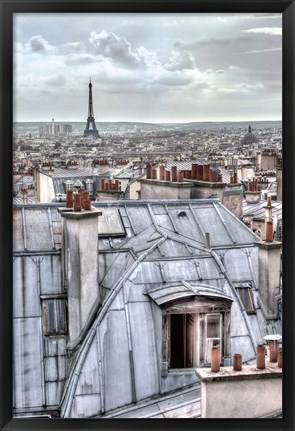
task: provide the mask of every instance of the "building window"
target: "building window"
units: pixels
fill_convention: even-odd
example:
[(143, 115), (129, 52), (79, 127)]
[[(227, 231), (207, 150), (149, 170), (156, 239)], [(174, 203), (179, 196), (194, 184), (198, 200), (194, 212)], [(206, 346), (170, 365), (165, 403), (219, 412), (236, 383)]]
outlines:
[(66, 181), (66, 191), (73, 191), (73, 182), (71, 181)]
[(205, 365), (210, 365), (211, 361), (211, 349), (218, 346), (222, 352), (222, 330), (221, 332), (222, 324), (222, 315), (219, 313), (215, 313), (213, 314), (206, 314), (205, 317), (206, 339), (205, 342)]
[(51, 335), (58, 335), (67, 334), (68, 330), (67, 325), (67, 304), (66, 299), (62, 298), (56, 298), (52, 299), (42, 299), (42, 309), (43, 331), (44, 335), (48, 336)]
[(171, 368), (182, 368), (193, 367), (194, 363), (194, 316), (191, 314), (172, 314), (170, 317), (170, 327), (171, 331), (170, 336), (171, 342), (170, 365)]
[(238, 287), (236, 284), (236, 289), (238, 293), (247, 314), (256, 314), (256, 309), (253, 296), (252, 287), (250, 283), (248, 283), (244, 285), (239, 284)]
[(172, 314), (163, 316), (163, 350), (162, 361), (168, 362), (169, 368), (190, 368), (198, 366), (206, 366), (211, 364), (211, 348), (218, 345), (223, 352), (223, 344), (222, 340), (223, 336), (223, 313), (198, 314), (184, 313), (182, 314)]

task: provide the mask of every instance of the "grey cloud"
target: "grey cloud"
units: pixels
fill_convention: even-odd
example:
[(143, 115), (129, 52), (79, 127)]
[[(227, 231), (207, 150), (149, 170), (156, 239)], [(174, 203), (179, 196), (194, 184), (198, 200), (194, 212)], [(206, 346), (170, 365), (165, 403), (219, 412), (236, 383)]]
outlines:
[(84, 53), (86, 52), (86, 48), (84, 43), (82, 42), (69, 42), (67, 43), (61, 44), (58, 48), (58, 53), (63, 55), (79, 53)]
[(98, 34), (92, 31), (89, 40), (93, 45), (96, 49), (96, 54), (100, 55), (104, 57), (115, 61), (121, 64), (124, 64), (128, 66), (138, 66), (140, 60), (136, 54), (137, 53), (132, 52), (130, 43), (123, 37), (120, 37), (111, 32), (107, 32), (103, 30)]
[(194, 79), (192, 75), (188, 75), (181, 73), (175, 73), (172, 72), (165, 74), (162, 76), (156, 77), (155, 82), (168, 86), (178, 86), (187, 85), (193, 82)]
[(174, 50), (170, 59), (170, 63), (164, 65), (165, 69), (171, 71), (176, 71), (188, 69), (195, 69), (196, 65), (195, 60), (192, 54), (192, 53), (187, 50)]
[(70, 54), (66, 57), (65, 62), (68, 65), (82, 65), (95, 63), (100, 62), (100, 59), (90, 54)]
[(44, 39), (43, 36), (39, 35), (37, 35), (30, 38), (28, 44), (32, 52), (39, 52), (39, 53), (51, 51), (55, 48), (49, 44), (47, 40)]
[(62, 74), (58, 74), (58, 75), (51, 77), (45, 80), (45, 84), (46, 84), (53, 87), (62, 86), (66, 85), (67, 81), (65, 76)]

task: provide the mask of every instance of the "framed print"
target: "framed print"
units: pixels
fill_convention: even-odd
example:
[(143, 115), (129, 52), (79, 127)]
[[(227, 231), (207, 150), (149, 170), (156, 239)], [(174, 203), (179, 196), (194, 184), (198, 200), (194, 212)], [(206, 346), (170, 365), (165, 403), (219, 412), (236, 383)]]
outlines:
[(1, 265), (1, 429), (187, 429), (288, 429), (294, 429), (293, 394), (294, 221), (294, 15), (294, 1), (148, 1), (1, 1)]

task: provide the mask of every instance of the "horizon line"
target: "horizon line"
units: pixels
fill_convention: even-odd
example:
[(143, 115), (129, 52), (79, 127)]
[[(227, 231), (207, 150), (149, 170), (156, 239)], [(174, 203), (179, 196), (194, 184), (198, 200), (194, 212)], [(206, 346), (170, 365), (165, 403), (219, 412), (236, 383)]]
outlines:
[[(189, 121), (176, 121), (172, 122), (166, 121), (161, 121), (157, 122), (151, 121), (142, 121), (120, 120), (111, 120), (97, 121), (96, 120), (97, 124), (104, 123), (131, 123), (154, 124), (180, 124), (203, 123), (234, 123), (243, 122), (247, 123), (264, 122), (282, 122), (282, 119), (263, 119), (249, 120), (241, 119), (239, 120), (211, 120)], [(12, 123), (51, 123), (53, 120), (17, 120)], [(86, 121), (76, 120), (54, 120), (55, 123), (61, 122), (66, 123), (83, 123)]]

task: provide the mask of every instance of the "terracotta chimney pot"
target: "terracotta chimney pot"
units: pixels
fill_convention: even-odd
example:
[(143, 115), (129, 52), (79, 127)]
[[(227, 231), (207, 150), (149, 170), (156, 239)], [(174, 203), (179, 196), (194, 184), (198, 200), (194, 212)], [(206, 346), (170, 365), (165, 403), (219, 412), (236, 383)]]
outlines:
[(66, 208), (72, 208), (73, 206), (73, 191), (67, 191), (66, 196)]
[(75, 193), (74, 196), (74, 211), (77, 212), (81, 212), (81, 194), (79, 193)]
[(211, 372), (219, 372), (220, 370), (220, 348), (218, 347), (213, 347), (211, 350)]
[(165, 167), (164, 165), (160, 165), (160, 170), (159, 174), (160, 178), (159, 178), (162, 182), (165, 178)]
[(257, 345), (256, 352), (256, 367), (259, 369), (265, 369), (265, 346), (263, 345)]
[(171, 178), (172, 182), (177, 182), (177, 166), (172, 166), (171, 169)]
[(191, 178), (193, 179), (197, 179), (197, 174), (198, 164), (194, 163), (193, 165), (192, 163), (192, 171)]
[(146, 177), (147, 179), (151, 179), (152, 169), (151, 164), (147, 164), (146, 167)]
[(203, 165), (203, 181), (209, 181), (209, 174), (210, 166), (208, 165)]
[(199, 180), (203, 180), (203, 165), (197, 165), (197, 178), (195, 179)]
[(266, 242), (273, 242), (273, 222), (271, 221), (267, 221), (266, 224)]
[(277, 362), (278, 354), (278, 341), (276, 340), (269, 340), (269, 354), (270, 362)]
[(233, 357), (233, 367), (234, 371), (241, 371), (242, 369), (242, 355), (240, 354), (234, 354)]
[(282, 368), (282, 352), (281, 348), (278, 352), (277, 359), (278, 363), (278, 367), (281, 368)]

